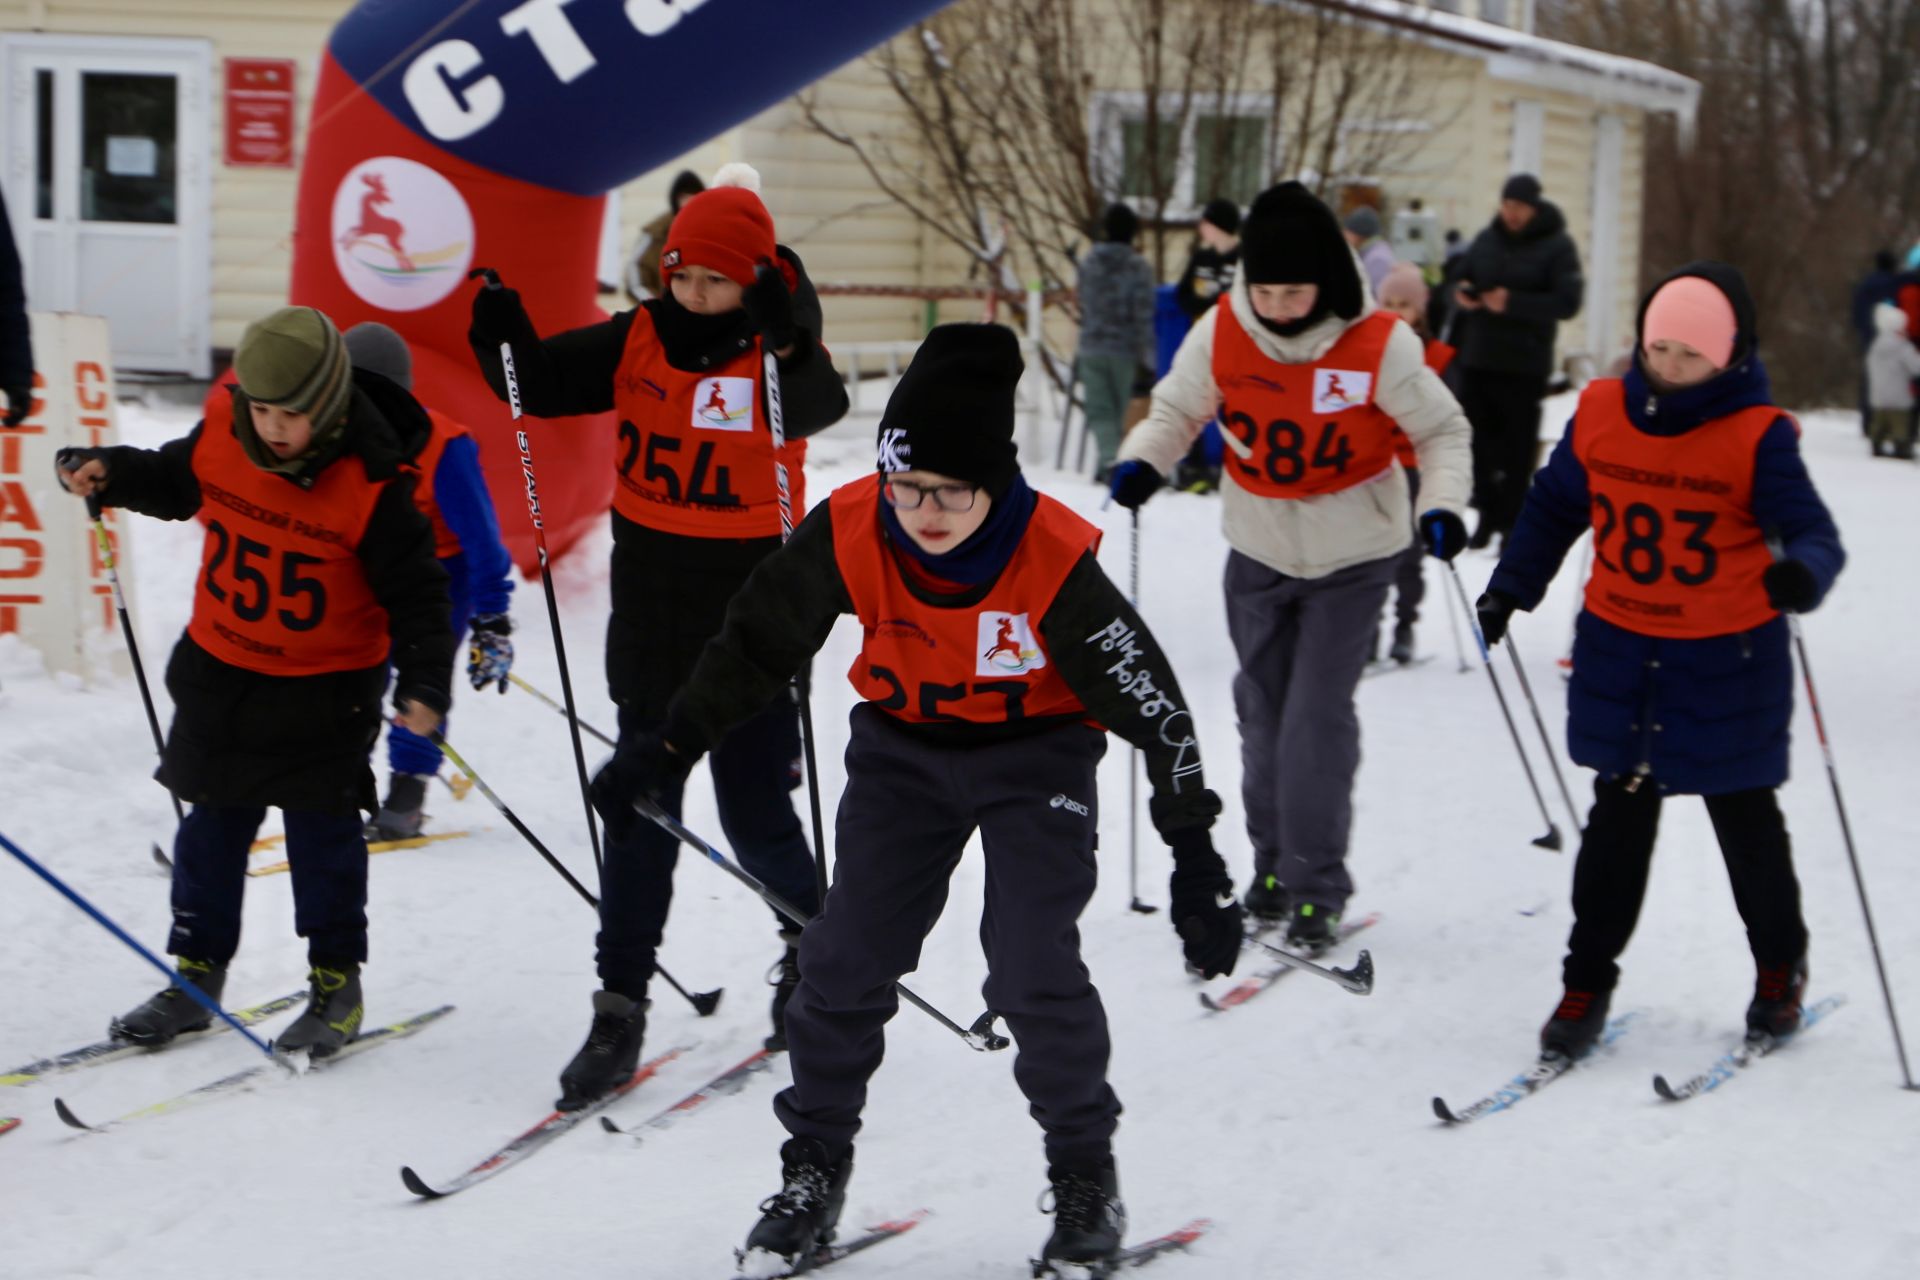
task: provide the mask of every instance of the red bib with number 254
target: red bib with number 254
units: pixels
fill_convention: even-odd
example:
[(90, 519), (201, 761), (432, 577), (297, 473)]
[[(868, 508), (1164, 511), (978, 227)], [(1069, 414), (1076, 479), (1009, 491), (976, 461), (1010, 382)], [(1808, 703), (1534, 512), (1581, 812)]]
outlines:
[(1303, 498), (1332, 493), (1372, 480), (1392, 467), (1394, 459), (1395, 420), (1373, 402), (1379, 366), (1397, 318), (1391, 312), (1375, 312), (1350, 327), (1317, 362), (1284, 364), (1265, 354), (1242, 327), (1226, 298), (1219, 304), (1211, 370), (1222, 397), (1221, 422), (1241, 448), (1229, 444), (1225, 474), (1249, 493), (1272, 498)]
[(1784, 413), (1773, 405), (1752, 406), (1677, 436), (1656, 437), (1636, 429), (1627, 415), (1624, 386), (1618, 378), (1592, 381), (1581, 395), (1573, 427), (1573, 451), (1588, 475), (1595, 546), (1594, 564), (1584, 597), (1587, 610), (1627, 630), (1660, 637), (1700, 638), (1749, 630), (1770, 621), (1778, 613), (1768, 602), (1761, 578), (1772, 559), (1750, 505), (1759, 440)]

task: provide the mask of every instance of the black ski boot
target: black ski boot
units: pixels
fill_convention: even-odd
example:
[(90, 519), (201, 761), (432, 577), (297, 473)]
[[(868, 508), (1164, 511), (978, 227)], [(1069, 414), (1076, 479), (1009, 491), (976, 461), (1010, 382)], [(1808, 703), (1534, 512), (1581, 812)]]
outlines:
[[(192, 999), (177, 985), (170, 985), (133, 1010), (112, 1020), (109, 1030), (110, 1038), (116, 1041), (156, 1048), (165, 1045), (181, 1033), (203, 1030), (212, 1025), (213, 1015)], [(227, 971), (226, 966), (180, 957), (176, 963), (177, 972), (196, 985), (216, 1003), (221, 1000)]]
[(1119, 1197), (1116, 1171), (1111, 1160), (1100, 1165), (1071, 1167), (1051, 1166), (1048, 1171), (1054, 1228), (1033, 1268), (1034, 1277), (1056, 1277), (1060, 1280), (1092, 1280), (1110, 1275), (1120, 1253), (1127, 1222), (1125, 1210)]
[(1280, 885), (1275, 877), (1269, 874), (1255, 876), (1242, 899), (1243, 909), (1261, 925), (1273, 925), (1284, 921), (1289, 907), (1289, 894), (1285, 887)]
[(424, 824), (424, 803), (429, 775), (395, 773), (391, 779), (387, 798), (374, 818), (366, 827), (365, 836), (368, 841), (387, 841), (413, 838), (420, 835)]
[(833, 1241), (844, 1204), (853, 1163), (850, 1151), (838, 1161), (829, 1161), (824, 1145), (815, 1138), (793, 1137), (781, 1147), (783, 1188), (760, 1204), (761, 1218), (736, 1256), (743, 1277), (784, 1276), (809, 1265), (819, 1249)]
[(764, 1047), (769, 1051), (786, 1051), (787, 1045), (784, 1018), (785, 1010), (800, 979), (797, 956), (799, 934), (798, 930), (782, 930), (780, 936), (786, 945), (784, 953), (776, 963), (770, 979), (774, 989), (771, 1005), (771, 1031), (764, 1041)]
[(1321, 956), (1338, 941), (1341, 916), (1339, 911), (1302, 901), (1295, 906), (1289, 919), (1285, 939), (1289, 947), (1310, 958)]
[(1605, 1028), (1611, 995), (1610, 991), (1598, 992), (1567, 988), (1552, 1016), (1540, 1031), (1541, 1055), (1561, 1055), (1575, 1059), (1582, 1057), (1594, 1047)]
[(1412, 621), (1403, 619), (1396, 623), (1388, 656), (1396, 663), (1403, 665), (1411, 663), (1415, 655), (1414, 640), (1414, 625)]
[(358, 1031), (364, 1018), (364, 1004), (358, 964), (348, 963), (336, 967), (315, 963), (310, 971), (309, 1003), (301, 1016), (273, 1041), (274, 1052), (285, 1054), (304, 1051), (313, 1062), (336, 1054)]
[(1745, 1013), (1749, 1038), (1768, 1037), (1781, 1040), (1799, 1030), (1803, 1014), (1803, 998), (1809, 975), (1808, 963), (1805, 954), (1789, 965), (1758, 965), (1754, 997)]
[(602, 990), (593, 995), (594, 1016), (586, 1041), (559, 1075), (562, 1094), (555, 1107), (562, 1112), (582, 1109), (627, 1080), (637, 1068), (645, 1036), (649, 1000), (635, 1000), (613, 991)]

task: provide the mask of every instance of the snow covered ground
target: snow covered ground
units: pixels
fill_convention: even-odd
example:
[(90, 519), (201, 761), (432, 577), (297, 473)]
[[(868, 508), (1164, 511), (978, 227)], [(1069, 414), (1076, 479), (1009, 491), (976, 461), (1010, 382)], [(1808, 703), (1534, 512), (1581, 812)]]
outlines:
[[(1920, 1159), (1920, 1097), (1903, 1093), (1812, 725), (1801, 706), (1793, 782), (1784, 792), (1813, 934), (1814, 991), (1851, 997), (1833, 1020), (1729, 1088), (1677, 1107), (1654, 1099), (1649, 1077), (1700, 1069), (1735, 1037), (1752, 974), (1712, 832), (1697, 802), (1670, 804), (1647, 905), (1615, 1007), (1645, 1012), (1617, 1049), (1518, 1109), (1456, 1132), (1434, 1123), (1430, 1095), (1465, 1104), (1524, 1067), (1557, 993), (1571, 857), (1532, 848), (1540, 824), (1482, 673), (1459, 674), (1433, 562), (1420, 667), (1363, 683), (1364, 750), (1352, 862), (1380, 976), (1369, 999), (1299, 976), (1229, 1016), (1204, 1016), (1165, 917), (1129, 913), (1126, 751), (1103, 765), (1104, 884), (1083, 922), (1087, 957), (1113, 1019), (1121, 1180), (1139, 1238), (1206, 1215), (1216, 1226), (1190, 1254), (1154, 1264), (1164, 1276), (1329, 1278), (1908, 1277), (1920, 1237), (1911, 1215)], [(398, 1181), (403, 1162), (432, 1180), (464, 1168), (544, 1113), (589, 1019), (592, 915), (484, 802), (435, 791), (434, 823), (475, 837), (373, 860), (369, 1017), (385, 1022), (451, 1001), (460, 1011), (402, 1046), (100, 1137), (70, 1132), (52, 1114), (56, 1094), (87, 1116), (112, 1116), (249, 1063), (236, 1036), (0, 1093), (0, 1112), (26, 1121), (0, 1141), (0, 1277), (292, 1276), (720, 1277), (778, 1175), (770, 1080), (639, 1146), (589, 1126), (499, 1179), (442, 1204), (418, 1203)], [(1919, 810), (1911, 802), (1920, 678), (1909, 650), (1920, 622), (1913, 467), (1870, 461), (1850, 414), (1808, 416), (1806, 454), (1845, 532), (1853, 561), (1808, 633), (1892, 977), (1920, 1036)], [(920, 1230), (835, 1268), (837, 1277), (1019, 1277), (1045, 1234), (1043, 1157), (1005, 1058), (974, 1054), (911, 1009), (895, 1020), (858, 1154), (847, 1225), (932, 1209)], [(21, 644), (0, 640), (0, 827), (156, 949), (166, 937), (167, 888), (145, 851), (172, 826), (133, 683), (85, 690), (48, 678)], [(9, 859), (0, 859), (0, 1069), (90, 1041), (157, 985), (157, 975)], [(717, 1016), (701, 1021), (663, 985), (656, 992), (649, 1050), (698, 1045), (612, 1114), (633, 1122), (749, 1051), (766, 1029), (763, 974), (777, 947), (765, 910), (718, 870), (687, 859), (663, 959), (690, 986), (728, 988)], [(1230, 802), (1216, 836), (1239, 877), (1248, 869), (1219, 572), (1224, 556), (1214, 499), (1166, 494), (1142, 518), (1143, 606), (1193, 701), (1211, 781)], [(519, 691), (461, 697), (449, 736), (519, 814), (583, 875), (591, 872), (563, 721)], [(156, 672), (186, 619), (198, 530), (135, 520), (140, 638)], [(298, 986), (304, 966), (284, 876), (249, 881), (247, 936), (228, 993), (242, 1005)], [(913, 986), (964, 1023), (979, 1011), (978, 860), (967, 860)], [(586, 718), (612, 728), (598, 667), (606, 597), (605, 532), (557, 568), (570, 657)], [(1576, 563), (1543, 608), (1514, 627), (1557, 738)], [(839, 791), (854, 628), (844, 621), (822, 656), (815, 703), (828, 816)], [(1127, 518), (1084, 481), (1036, 469), (1035, 481), (1110, 530), (1102, 559), (1125, 582)], [(869, 466), (871, 418), (818, 441), (808, 479), (814, 499)], [(542, 689), (559, 687), (537, 583), (519, 593), (518, 671)], [(150, 445), (186, 429), (188, 415), (126, 409), (126, 438)], [(1141, 815), (1140, 895), (1164, 903), (1167, 859)], [(703, 770), (689, 793), (688, 823), (718, 835)], [(1461, 561), (1468, 592), (1477, 594), (1492, 564), (1484, 553)]]

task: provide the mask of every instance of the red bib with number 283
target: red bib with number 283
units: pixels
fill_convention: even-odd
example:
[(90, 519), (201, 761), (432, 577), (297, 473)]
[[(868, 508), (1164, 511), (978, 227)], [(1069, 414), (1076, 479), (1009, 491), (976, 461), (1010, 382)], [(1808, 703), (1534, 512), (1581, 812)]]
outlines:
[(1379, 366), (1397, 318), (1391, 312), (1375, 312), (1349, 328), (1318, 361), (1299, 364), (1279, 363), (1264, 353), (1242, 327), (1226, 298), (1219, 305), (1211, 369), (1222, 398), (1221, 421), (1231, 436), (1224, 473), (1249, 493), (1272, 498), (1303, 498), (1332, 493), (1375, 479), (1393, 466), (1395, 421), (1373, 402)]
[(1573, 451), (1588, 475), (1595, 546), (1594, 564), (1584, 597), (1587, 610), (1627, 630), (1660, 637), (1701, 638), (1749, 630), (1770, 621), (1778, 613), (1768, 602), (1761, 578), (1772, 559), (1751, 509), (1756, 450), (1763, 436), (1784, 413), (1772, 405), (1753, 406), (1676, 436), (1653, 436), (1636, 429), (1627, 415), (1624, 386), (1618, 378), (1592, 381), (1581, 395), (1573, 426)]

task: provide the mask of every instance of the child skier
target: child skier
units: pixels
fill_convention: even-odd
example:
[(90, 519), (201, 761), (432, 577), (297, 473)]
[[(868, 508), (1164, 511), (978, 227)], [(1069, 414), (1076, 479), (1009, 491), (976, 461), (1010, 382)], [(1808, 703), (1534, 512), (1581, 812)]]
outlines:
[[(453, 650), (445, 572), (434, 558), (432, 530), (413, 502), (403, 440), (428, 429), (419, 405), (380, 378), (354, 378), (341, 335), (324, 313), (290, 306), (248, 327), (234, 356), (238, 380), (228, 416), (206, 419), (187, 436), (155, 450), (124, 447), (63, 450), (59, 479), (72, 492), (157, 518), (183, 520), (205, 511), (207, 530), (191, 619), (170, 660), (165, 680), (177, 706), (157, 778), (191, 807), (175, 838), (170, 951), (180, 972), (218, 1001), (239, 939), (247, 857), (267, 805), (284, 809), (298, 934), (308, 940), (311, 991), (304, 1014), (274, 1041), (276, 1050), (327, 1057), (355, 1033), (363, 1017), (360, 967), (367, 958), (366, 852), (360, 811), (376, 809), (370, 760), (392, 657), (397, 722), (421, 736), (433, 733), (448, 706)], [(173, 985), (112, 1023), (113, 1038), (153, 1047), (210, 1024), (212, 1016)]]
[(1255, 872), (1246, 907), (1259, 917), (1287, 921), (1287, 941), (1316, 954), (1331, 946), (1353, 882), (1345, 867), (1360, 730), (1353, 702), (1385, 596), (1416, 527), (1393, 456), (1396, 430), (1411, 440), (1426, 483), (1419, 525), (1421, 545), (1450, 560), (1466, 542), (1460, 513), (1469, 494), (1470, 434), (1465, 416), (1425, 361), (1421, 342), (1390, 313), (1374, 310), (1362, 271), (1331, 210), (1295, 181), (1264, 191), (1242, 224), (1241, 270), (1225, 300), (1193, 327), (1154, 394), (1150, 416), (1128, 436), (1112, 478), (1114, 500), (1135, 509), (1155, 492), (1202, 426), (1219, 412), (1228, 444), (1222, 514), (1230, 551), (1224, 576), (1229, 630), (1241, 665), (1233, 687), (1242, 737), (1243, 793)]
[(1798, 1028), (1807, 973), (1807, 938), (1786, 828), (1774, 792), (1787, 778), (1793, 675), (1788, 623), (1781, 613), (1815, 609), (1845, 562), (1837, 530), (1802, 464), (1795, 420), (1774, 406), (1758, 350), (1753, 303), (1738, 269), (1703, 261), (1683, 268), (1654, 289), (1642, 306), (1633, 363), (1623, 379), (1596, 379), (1583, 391), (1574, 418), (1533, 486), (1477, 612), (1488, 644), (1499, 642), (1512, 612), (1536, 607), (1570, 546), (1592, 527), (1596, 554), (1576, 632), (1567, 728), (1571, 757), (1600, 774), (1573, 876), (1574, 924), (1563, 969), (1564, 996), (1540, 1034), (1542, 1052), (1577, 1057), (1591, 1048), (1605, 1026), (1617, 965), (1639, 915), (1664, 796), (1700, 794), (1716, 830), (1758, 974), (1746, 1022), (1751, 1033), (1783, 1037)]
[[(1397, 263), (1385, 273), (1379, 292), (1379, 305), (1405, 322), (1422, 342), (1425, 364), (1437, 375), (1443, 376), (1455, 353), (1451, 346), (1432, 337), (1427, 329), (1427, 308), (1430, 290), (1419, 268), (1411, 263)], [(1424, 561), (1427, 551), (1417, 536), (1400, 558), (1395, 577), (1395, 626), (1388, 656), (1396, 663), (1409, 664), (1414, 658), (1414, 630), (1425, 595)], [(1419, 510), (1420, 474), (1417, 454), (1405, 433), (1395, 430), (1395, 455), (1407, 479), (1411, 510)]]
[[(706, 642), (719, 631), (728, 600), (782, 538), (775, 463), (786, 468), (794, 513), (804, 511), (804, 438), (836, 421), (847, 411), (847, 393), (821, 341), (821, 306), (796, 254), (776, 242), (773, 220), (757, 193), (758, 175), (747, 165), (727, 165), (710, 188), (689, 198), (672, 221), (660, 262), (668, 291), (604, 322), (541, 340), (513, 292), (494, 281), (475, 296), (470, 337), (481, 367), (496, 392), (506, 398), (499, 344), (511, 341), (523, 409), (536, 418), (616, 411), (620, 417), (606, 670), (623, 742), (658, 725)], [(610, 777), (596, 781), (593, 801), (607, 821), (596, 963), (601, 981), (588, 1038), (562, 1072), (560, 1109), (578, 1109), (628, 1078), (637, 1064), (645, 1035), (648, 990), (671, 899), (677, 843), (651, 823), (640, 823)], [(795, 905), (811, 913), (819, 905), (813, 863), (789, 794), (798, 784), (800, 747), (796, 708), (785, 690), (771, 692), (714, 749), (711, 764), (722, 826), (747, 869)], [(782, 951), (773, 1001), (769, 1047), (783, 1048), (782, 1012), (795, 983), (794, 930), (781, 919)], [(767, 421), (762, 352), (776, 355), (787, 445), (776, 454)], [(678, 815), (678, 789), (660, 802)]]
[(1019, 1041), (1015, 1076), (1044, 1131), (1056, 1220), (1041, 1261), (1106, 1273), (1126, 1226), (1110, 1146), (1120, 1107), (1106, 1079), (1109, 1040), (1104, 1010), (1080, 956), (1076, 920), (1095, 888), (1096, 772), (1108, 726), (1146, 753), (1155, 824), (1174, 851), (1171, 913), (1192, 966), (1209, 975), (1231, 972), (1242, 941), (1241, 910), (1207, 832), (1220, 803), (1204, 785), (1191, 721), (1164, 655), (1095, 559), (1098, 530), (1025, 484), (1012, 440), (1020, 355), (1012, 331), (993, 325), (947, 325), (933, 329), (896, 387), (878, 427), (878, 474), (840, 488), (750, 580), (669, 711), (663, 731), (633, 738), (610, 765), (632, 791), (673, 795), (694, 760), (784, 683), (816, 651), (841, 613), (857, 614), (866, 639), (849, 677), (864, 701), (855, 708), (836, 829), (837, 866), (824, 910), (802, 934), (799, 986), (787, 1011), (793, 1084), (774, 1104), (791, 1137), (781, 1149), (784, 1189), (765, 1203), (745, 1249), (749, 1270), (782, 1275), (833, 1236), (847, 1188), (867, 1082), (882, 1058), (882, 1029), (898, 1007), (892, 982), (914, 968), (967, 840), (979, 829), (988, 871), (982, 941), (991, 968), (983, 995)]
[[(511, 560), (501, 540), (493, 503), (482, 472), (478, 448), (465, 426), (423, 405), (430, 432), (412, 443), (411, 462), (417, 473), (413, 500), (432, 525), (436, 556), (448, 574), (454, 642), (471, 627), (467, 675), (476, 692), (493, 683), (504, 694), (513, 658), (508, 608), (513, 588)], [(388, 794), (367, 830), (368, 840), (394, 840), (417, 836), (423, 828), (426, 785), (439, 771), (442, 757), (438, 745), (396, 723), (389, 731), (388, 752), (391, 771)], [(367, 322), (351, 327), (343, 336), (355, 374), (384, 377), (402, 391), (412, 393), (412, 357), (404, 337), (383, 323)]]
[(1872, 455), (1912, 459), (1914, 455), (1914, 380), (1920, 377), (1920, 353), (1906, 334), (1906, 313), (1888, 303), (1875, 306), (1871, 315), (1877, 332), (1867, 354), (1868, 403), (1871, 411), (1869, 434)]

